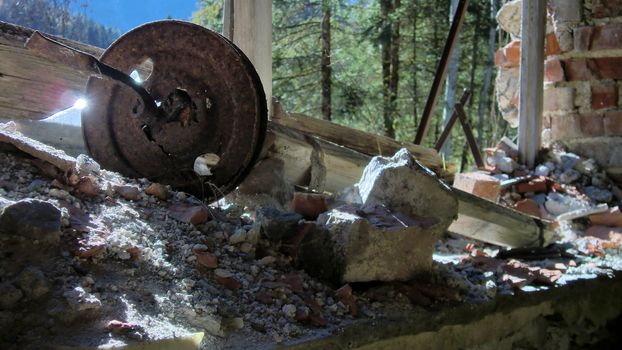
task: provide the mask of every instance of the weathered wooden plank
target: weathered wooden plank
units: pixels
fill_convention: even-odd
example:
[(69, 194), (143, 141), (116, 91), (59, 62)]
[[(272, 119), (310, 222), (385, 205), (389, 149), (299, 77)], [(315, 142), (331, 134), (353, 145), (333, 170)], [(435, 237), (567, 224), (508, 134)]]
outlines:
[[(20, 118), (39, 119), (71, 106), (82, 94), (89, 75), (60, 64), (54, 63), (38, 56), (23, 47), (33, 30), (0, 21), (0, 92), (0, 110), (2, 117), (20, 119)], [(72, 47), (76, 48), (94, 55), (99, 56), (103, 50), (98, 48), (54, 36), (54, 39)]]
[(450, 225), (449, 231), (468, 237), (491, 243), (509, 247), (522, 247), (539, 246), (549, 240), (552, 234), (548, 229), (548, 224), (508, 208), (497, 205), (490, 201), (484, 200), (466, 192), (452, 188), (459, 201), (459, 218)]
[(423, 164), (436, 171), (440, 170), (441, 166), (441, 162), (440, 157), (436, 151), (430, 148), (410, 143), (400, 142), (385, 136), (377, 135), (346, 127), (332, 122), (306, 116), (301, 114), (280, 112), (275, 110), (272, 120), (273, 122), (307, 134), (317, 136), (329, 141), (352, 149), (364, 154), (371, 155), (381, 155), (388, 156), (392, 155), (402, 148), (406, 148)]

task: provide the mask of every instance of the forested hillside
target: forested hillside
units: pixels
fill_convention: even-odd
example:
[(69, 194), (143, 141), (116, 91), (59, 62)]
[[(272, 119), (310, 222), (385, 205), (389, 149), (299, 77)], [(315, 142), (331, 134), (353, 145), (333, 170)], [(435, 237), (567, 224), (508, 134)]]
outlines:
[[(121, 33), (117, 30), (113, 28), (105, 27), (95, 22), (83, 14), (70, 13), (69, 6), (72, 0), (4, 0), (0, 2), (0, 21), (4, 21), (14, 23), (42, 31), (51, 34), (63, 36), (71, 39), (90, 44), (95, 46), (104, 48), (110, 45)], [(88, 6), (86, 2), (83, 5)]]
[[(452, 0), (273, 0), (273, 94), (289, 110), (409, 141), (413, 140), (448, 32), (451, 19), (450, 8)], [(466, 109), (476, 131), (481, 147), (489, 146), (510, 130), (497, 113), (494, 100), (494, 75), (493, 59), (496, 48), (507, 39), (498, 36), (494, 15), (504, 0), (482, 1), (471, 1), (461, 34), (453, 71), (455, 76), (449, 78), (456, 82), (443, 92), (436, 109), (426, 144), (431, 146), (442, 130), (444, 109), (447, 102), (457, 101), (466, 87), (474, 93)], [(221, 28), (222, 0), (201, 0), (201, 9), (194, 14), (195, 21), (216, 29)], [(465, 139), (458, 125), (453, 132), (453, 147), (448, 153), (450, 161), (460, 165), (469, 154), (464, 151)]]

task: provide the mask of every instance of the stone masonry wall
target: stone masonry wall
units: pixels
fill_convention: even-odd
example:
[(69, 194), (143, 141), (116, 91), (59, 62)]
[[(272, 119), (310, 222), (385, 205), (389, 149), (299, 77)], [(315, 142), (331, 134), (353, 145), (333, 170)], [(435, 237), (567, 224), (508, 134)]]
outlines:
[[(545, 146), (552, 142), (561, 143), (573, 152), (593, 158), (615, 178), (622, 176), (622, 0), (548, 0), (548, 6), (544, 94), (543, 139)], [(518, 88), (520, 52), (520, 24), (521, 0), (505, 3), (497, 15), (500, 27), (511, 35), (512, 41), (496, 53), (495, 62), (499, 69), (497, 80), (497, 97), (502, 115), (515, 127), (518, 123)]]

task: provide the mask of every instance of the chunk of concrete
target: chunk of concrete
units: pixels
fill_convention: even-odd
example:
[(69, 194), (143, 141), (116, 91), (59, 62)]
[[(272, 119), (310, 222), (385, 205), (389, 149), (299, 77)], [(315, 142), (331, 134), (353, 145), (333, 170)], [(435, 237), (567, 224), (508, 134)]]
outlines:
[(25, 199), (17, 202), (5, 205), (0, 214), (0, 233), (11, 235), (21, 236), (44, 243), (58, 243), (60, 238), (61, 220), (61, 213), (59, 209), (51, 203), (34, 199)]
[(357, 186), (361, 202), (340, 205), (321, 215), (317, 218), (318, 227), (306, 235), (301, 245), (297, 263), (310, 274), (337, 284), (355, 282), (408, 280), (418, 274), (427, 272), (431, 268), (433, 245), (457, 215), (458, 204), (450, 188), (439, 180), (427, 169), (414, 160), (408, 150), (402, 149), (392, 158), (374, 157), (366, 168)]

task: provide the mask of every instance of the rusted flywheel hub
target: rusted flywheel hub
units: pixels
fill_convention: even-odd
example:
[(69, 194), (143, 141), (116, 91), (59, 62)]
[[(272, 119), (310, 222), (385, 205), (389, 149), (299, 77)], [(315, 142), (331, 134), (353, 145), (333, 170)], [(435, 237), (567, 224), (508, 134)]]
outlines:
[[(82, 122), (85, 141), (90, 154), (105, 167), (129, 176), (143, 177), (187, 191), (207, 200), (216, 200), (236, 187), (250, 171), (261, 150), (267, 127), (267, 109), (265, 95), (257, 73), (246, 56), (226, 38), (201, 26), (186, 22), (169, 20), (145, 24), (130, 31), (113, 43), (102, 55), (100, 61), (129, 75), (138, 73), (144, 88), (153, 98), (151, 105), (129, 86), (110, 79), (91, 77), (87, 85), (88, 107), (82, 111)], [(208, 154), (210, 175), (199, 175), (194, 169), (196, 158)]]

